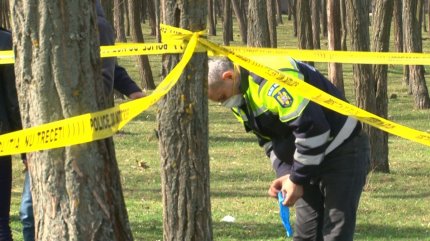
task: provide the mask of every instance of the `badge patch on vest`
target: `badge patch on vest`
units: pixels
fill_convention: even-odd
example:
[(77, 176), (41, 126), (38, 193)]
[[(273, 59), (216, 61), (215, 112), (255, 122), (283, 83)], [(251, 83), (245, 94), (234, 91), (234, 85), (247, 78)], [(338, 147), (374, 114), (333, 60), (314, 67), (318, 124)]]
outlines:
[(274, 96), (274, 97), (279, 104), (284, 108), (290, 107), (291, 106), (293, 102), (293, 98), (291, 96), (287, 91), (285, 88), (281, 88)]

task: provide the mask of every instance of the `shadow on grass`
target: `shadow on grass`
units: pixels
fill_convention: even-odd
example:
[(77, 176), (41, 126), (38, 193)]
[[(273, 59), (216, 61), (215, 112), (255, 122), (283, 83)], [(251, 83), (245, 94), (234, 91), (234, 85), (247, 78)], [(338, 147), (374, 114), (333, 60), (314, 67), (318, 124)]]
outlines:
[(256, 143), (257, 141), (257, 140), (254, 136), (244, 137), (229, 137), (225, 135), (210, 135), (209, 138), (209, 142), (211, 143), (218, 142), (222, 143), (229, 142), (247, 142)]
[(375, 224), (359, 224), (356, 228), (355, 239), (360, 240), (430, 240), (430, 230), (426, 227), (404, 227), (400, 228), (395, 226)]
[[(282, 238), (285, 234), (282, 226), (278, 223), (268, 223), (246, 222), (235, 223), (213, 222), (212, 229), (213, 227), (213, 240), (272, 240), (276, 239), (283, 240)], [(132, 224), (133, 232), (135, 240), (162, 240), (163, 232), (163, 225), (160, 221), (148, 220), (143, 220), (140, 222), (133, 222)]]
[(406, 194), (390, 194), (372, 195), (376, 198), (393, 199), (417, 199), (426, 198), (430, 197), (430, 192), (424, 192), (424, 193)]

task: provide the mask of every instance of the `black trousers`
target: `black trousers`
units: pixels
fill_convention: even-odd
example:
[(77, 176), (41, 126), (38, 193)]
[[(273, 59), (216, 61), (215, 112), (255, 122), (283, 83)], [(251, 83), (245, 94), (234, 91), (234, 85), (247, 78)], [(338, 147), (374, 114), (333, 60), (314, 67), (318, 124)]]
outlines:
[[(348, 241), (353, 239), (356, 221), (356, 214), (360, 198), (368, 171), (370, 159), (370, 150), (368, 138), (364, 132), (360, 132), (359, 134), (330, 153), (326, 156), (319, 169), (318, 175), (312, 179), (311, 183), (303, 186), (304, 190), (304, 195), (295, 203), (296, 213), (296, 219), (294, 231), (294, 240), (297, 241)], [(291, 166), (285, 163), (281, 162), (272, 154), (271, 159), (278, 177), (289, 173)]]
[(11, 196), (12, 180), (12, 165), (10, 156), (4, 156), (0, 158), (0, 241), (7, 241), (12, 240), (11, 236), (11, 232), (9, 224), (10, 214), (9, 215), (10, 209)]

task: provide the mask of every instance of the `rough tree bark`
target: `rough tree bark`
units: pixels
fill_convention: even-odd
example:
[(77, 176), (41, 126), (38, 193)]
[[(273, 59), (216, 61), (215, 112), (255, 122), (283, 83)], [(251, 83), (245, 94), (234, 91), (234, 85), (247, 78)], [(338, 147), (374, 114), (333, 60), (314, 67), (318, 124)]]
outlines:
[[(393, 12), (393, 6), (394, 0), (376, 0), (373, 15), (373, 43), (372, 52), (389, 52), (389, 46), (391, 23)], [(387, 83), (387, 77), (388, 65), (373, 65), (373, 73), (376, 84), (375, 88), (376, 98), (376, 114), (384, 118), (388, 118), (388, 106)], [(373, 147), (374, 161), (371, 165), (372, 169), (379, 172), (389, 172), (388, 147), (388, 133), (377, 129), (376, 132), (380, 132), (376, 136), (377, 140), (375, 142), (376, 146)]]
[(270, 36), (268, 24), (267, 19), (267, 9), (265, 1), (254, 0), (250, 0), (248, 7), (248, 30), (247, 45), (255, 47), (270, 47), (271, 42), (270, 41)]
[[(417, 8), (419, 0), (410, 0), (404, 1), (403, 12), (403, 25), (404, 38), (405, 52), (413, 53), (411, 52), (422, 53), (422, 45), (421, 24), (418, 17)], [(409, 84), (414, 100), (414, 107), (418, 109), (425, 109), (430, 108), (430, 101), (427, 87), (424, 74), (424, 66), (415, 66), (410, 65), (409, 68)]]
[(247, 29), (246, 12), (242, 11), (240, 5), (239, 0), (231, 0), (232, 2), (232, 6), (238, 23), (242, 41), (243, 44), (247, 44)]
[[(356, 0), (346, 1), (346, 8), (348, 13), (348, 17), (351, 51), (370, 51), (370, 44), (368, 16), (368, 12), (369, 6), (365, 4), (368, 1)], [(354, 83), (356, 98), (356, 102), (357, 106), (372, 113), (376, 113), (375, 90), (375, 81), (372, 75), (372, 65), (354, 64), (353, 67)], [(379, 139), (375, 138), (377, 134), (376, 129), (368, 125), (364, 125), (364, 129), (367, 133), (369, 137), (371, 147), (376, 146), (376, 141)], [(371, 157), (371, 161), (374, 162), (374, 157), (372, 149)]]
[[(158, 120), (159, 145), (161, 158), (161, 175), (162, 183), (164, 240), (191, 240), (208, 241), (212, 240), (212, 227), (209, 182), (208, 131), (207, 73), (207, 53), (194, 53), (193, 57), (185, 69), (177, 84), (159, 103)], [(207, 0), (161, 0), (161, 18), (163, 23), (194, 31), (200, 31), (206, 29), (207, 11)], [(167, 74), (179, 61), (181, 55), (170, 55), (164, 56), (163, 67), (163, 72)]]
[[(97, 26), (94, 1), (87, 0), (65, 1), (55, 1), (41, 0), (37, 1), (23, 0), (16, 0), (11, 7), (13, 18), (14, 43), (16, 50), (15, 68), (18, 92), (24, 127), (29, 127), (107, 108), (110, 102), (102, 81)], [(36, 232), (36, 240), (133, 240), (125, 207), (112, 137), (104, 140), (62, 148), (29, 153), (29, 168), (31, 179)]]
[[(328, 41), (328, 50), (341, 50), (341, 32), (338, 30), (341, 29), (341, 20), (340, 5), (341, 0), (327, 0), (327, 19)], [(331, 82), (340, 90), (344, 93), (344, 89), (343, 70), (342, 64), (338, 63), (328, 63), (328, 77)]]
[[(131, 37), (134, 42), (143, 43), (144, 41), (142, 30), (140, 22), (140, 16), (137, 10), (140, 10), (137, 6), (138, 0), (128, 0), (130, 28)], [(153, 78), (151, 67), (149, 63), (148, 55), (138, 55), (137, 58), (137, 63), (140, 77), (143, 88), (148, 89), (155, 89), (155, 84)]]

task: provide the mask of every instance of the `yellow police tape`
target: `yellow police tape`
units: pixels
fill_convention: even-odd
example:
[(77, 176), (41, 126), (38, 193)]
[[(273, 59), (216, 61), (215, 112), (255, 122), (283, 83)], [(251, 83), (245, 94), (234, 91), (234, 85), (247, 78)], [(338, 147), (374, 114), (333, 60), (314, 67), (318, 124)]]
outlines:
[[(232, 61), (260, 76), (272, 82), (277, 83), (291, 91), (300, 93), (304, 97), (332, 110), (345, 115), (353, 117), (363, 122), (390, 133), (416, 142), (430, 146), (430, 134), (413, 129), (390, 121), (368, 112), (337, 98), (332, 96), (305, 82), (295, 77), (286, 75), (276, 70), (270, 68), (249, 58), (242, 56), (231, 50), (220, 46), (209, 41), (203, 38), (199, 38), (198, 42), (216, 54), (228, 57)], [(171, 29), (172, 32), (178, 32), (185, 35), (193, 33), (189, 31), (168, 26), (163, 26), (164, 28)]]
[(196, 33), (191, 38), (180, 61), (153, 92), (152, 94), (146, 97), (125, 103), (112, 108), (97, 112), (85, 114), (62, 120), (45, 124), (19, 131), (8, 133), (0, 136), (0, 156), (9, 155), (26, 152), (30, 152), (74, 145), (98, 140), (112, 136), (116, 131), (120, 129), (132, 119), (155, 103), (169, 91), (176, 83), (195, 51), (197, 44), (198, 34)]
[[(55, 148), (84, 143), (109, 137), (140, 113), (148, 108), (166, 94), (177, 81), (185, 67), (195, 51), (203, 51), (197, 45), (197, 41), (214, 54), (226, 56), (236, 63), (270, 81), (276, 82), (292, 91), (300, 92), (305, 97), (321, 105), (338, 112), (355, 118), (380, 129), (407, 139), (430, 146), (430, 134), (409, 128), (384, 119), (329, 95), (314, 87), (296, 78), (285, 75), (262, 64), (236, 53), (232, 49), (228, 49), (215, 44), (203, 38), (198, 38), (201, 34), (161, 24), (163, 39), (169, 39), (168, 43), (154, 44), (121, 44), (117, 46), (111, 46), (102, 49), (102, 57), (124, 56), (140, 54), (183, 53), (184, 45), (177, 40), (189, 40), (181, 60), (151, 95), (143, 98), (125, 103), (113, 108), (93, 113), (86, 114), (3, 135), (0, 136), (0, 156)], [(0, 57), (0, 63), (6, 59), (13, 59), (13, 51), (1, 51), (0, 56), (5, 53), (9, 58)], [(239, 52), (248, 55), (254, 55), (255, 49), (240, 49)], [(263, 48), (256, 56), (265, 55)]]

